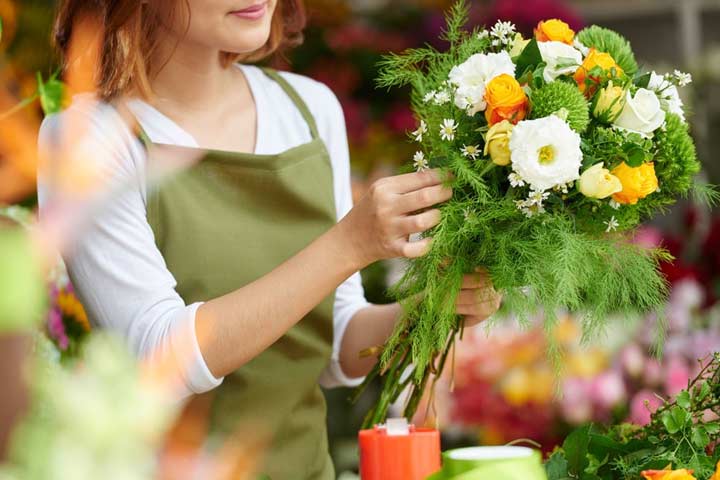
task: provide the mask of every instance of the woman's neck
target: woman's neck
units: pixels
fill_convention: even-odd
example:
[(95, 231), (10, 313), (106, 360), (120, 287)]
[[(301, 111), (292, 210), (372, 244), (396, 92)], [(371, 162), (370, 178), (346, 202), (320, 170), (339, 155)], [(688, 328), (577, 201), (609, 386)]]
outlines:
[(190, 113), (206, 111), (215, 108), (225, 100), (231, 86), (235, 89), (243, 85), (238, 85), (238, 76), (234, 69), (229, 69), (221, 63), (221, 51), (183, 41), (177, 43), (170, 39), (160, 45), (156, 61), (163, 66), (152, 80), (152, 88), (154, 95), (153, 103), (162, 110), (179, 111)]
[(184, 41), (176, 42), (171, 39), (161, 46), (155, 60), (163, 67), (150, 82), (154, 95), (151, 102), (154, 107), (177, 124), (192, 136), (201, 147), (234, 151), (252, 152), (256, 143), (257, 117), (254, 99), (247, 80), (238, 68), (228, 68), (222, 63), (220, 51)]

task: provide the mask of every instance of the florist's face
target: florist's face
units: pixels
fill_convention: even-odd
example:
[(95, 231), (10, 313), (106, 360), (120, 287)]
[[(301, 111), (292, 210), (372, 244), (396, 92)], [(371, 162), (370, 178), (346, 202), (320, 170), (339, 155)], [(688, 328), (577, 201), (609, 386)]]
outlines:
[(183, 8), (189, 16), (181, 15), (177, 18), (172, 27), (173, 32), (193, 44), (216, 49), (225, 52), (240, 54), (250, 53), (264, 46), (268, 40), (270, 34), (272, 19), (278, 0), (179, 0), (179, 4), (186, 3), (189, 9)]

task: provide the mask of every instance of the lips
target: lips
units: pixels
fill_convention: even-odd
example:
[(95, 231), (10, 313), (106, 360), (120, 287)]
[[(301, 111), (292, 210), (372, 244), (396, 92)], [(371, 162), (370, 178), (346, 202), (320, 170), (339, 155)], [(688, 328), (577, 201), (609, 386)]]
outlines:
[(236, 17), (249, 20), (257, 20), (262, 18), (265, 14), (267, 10), (267, 1), (263, 1), (263, 2), (255, 4), (243, 9), (230, 12), (230, 14)]

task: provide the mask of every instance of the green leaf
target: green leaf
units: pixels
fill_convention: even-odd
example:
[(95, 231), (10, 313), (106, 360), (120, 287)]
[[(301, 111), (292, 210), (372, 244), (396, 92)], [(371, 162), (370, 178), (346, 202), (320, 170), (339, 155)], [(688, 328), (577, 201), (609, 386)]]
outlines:
[(44, 82), (39, 71), (37, 74), (38, 88), (38, 93), (43, 111), (47, 115), (59, 112), (62, 107), (62, 101), (64, 86), (62, 82), (57, 78), (55, 74), (51, 75), (47, 82)]
[(689, 409), (690, 407), (690, 396), (688, 392), (689, 391), (683, 390), (677, 395), (676, 399), (676, 403), (681, 407), (685, 409)]
[(712, 434), (720, 432), (720, 423), (714, 422), (710, 422), (712, 423), (708, 423), (704, 424), (705, 430), (710, 434)]
[(710, 443), (710, 439), (707, 430), (701, 425), (697, 425), (692, 428), (691, 439), (695, 446), (700, 449), (704, 449)]
[(2, 17), (0, 17), (0, 41), (2, 40), (3, 30), (3, 24)]
[(645, 161), (646, 157), (646, 153), (644, 149), (636, 144), (628, 143), (623, 146), (623, 150), (626, 155), (626, 163), (631, 167), (638, 167), (642, 165)]
[(662, 415), (661, 420), (668, 433), (673, 434), (678, 432), (684, 428), (686, 424), (690, 419), (690, 414), (682, 408), (676, 405), (668, 411), (665, 411)]
[(518, 75), (518, 79), (522, 78), (528, 70), (534, 71), (538, 64), (540, 64), (543, 60), (536, 40), (532, 39), (523, 50), (516, 62), (516, 71)]
[(568, 463), (563, 453), (561, 452), (554, 452), (545, 465), (546, 472), (549, 480), (560, 480), (568, 478)]
[(651, 77), (651, 73), (645, 73), (645, 74), (638, 76), (635, 80), (635, 85), (641, 88), (647, 88)]
[(570, 434), (564, 441), (563, 446), (568, 464), (568, 472), (577, 476), (583, 472), (589, 463), (587, 456), (588, 447), (590, 440), (589, 432), (591, 427), (588, 425), (577, 429)]
[(698, 402), (702, 401), (710, 392), (710, 388), (709, 384), (707, 382), (703, 383), (699, 390), (696, 394), (696, 398)]

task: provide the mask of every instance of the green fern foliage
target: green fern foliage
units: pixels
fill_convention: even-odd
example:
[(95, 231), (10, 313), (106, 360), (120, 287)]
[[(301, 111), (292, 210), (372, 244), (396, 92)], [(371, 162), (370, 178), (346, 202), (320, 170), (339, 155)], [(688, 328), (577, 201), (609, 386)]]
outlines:
[(623, 36), (611, 30), (594, 25), (581, 30), (577, 35), (578, 40), (588, 48), (593, 48), (611, 55), (615, 61), (623, 70), (628, 76), (632, 77), (638, 70), (638, 65), (634, 54), (630, 44)]

